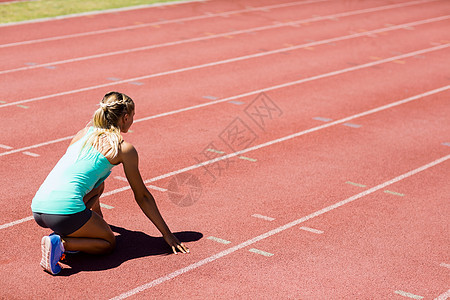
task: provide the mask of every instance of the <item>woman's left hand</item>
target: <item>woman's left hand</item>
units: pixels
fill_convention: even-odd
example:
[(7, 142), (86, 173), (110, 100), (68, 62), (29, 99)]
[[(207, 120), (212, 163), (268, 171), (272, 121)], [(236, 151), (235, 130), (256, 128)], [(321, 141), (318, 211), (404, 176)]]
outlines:
[(168, 245), (171, 247), (175, 255), (176, 253), (177, 255), (177, 250), (183, 253), (188, 253), (190, 252), (188, 248), (182, 243), (171, 233), (169, 235), (163, 236)]

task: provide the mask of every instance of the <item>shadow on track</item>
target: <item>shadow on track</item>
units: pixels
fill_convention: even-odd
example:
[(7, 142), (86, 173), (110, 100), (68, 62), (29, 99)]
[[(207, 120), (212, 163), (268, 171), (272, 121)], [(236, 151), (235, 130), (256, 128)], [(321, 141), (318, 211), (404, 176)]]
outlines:
[[(174, 254), (162, 237), (153, 237), (138, 231), (131, 231), (124, 228), (111, 225), (111, 229), (120, 235), (116, 235), (117, 246), (113, 253), (101, 256), (91, 255), (83, 253), (73, 254), (67, 254), (63, 264), (70, 266), (62, 269), (58, 276), (68, 276), (85, 271), (98, 271), (116, 268), (126, 261), (142, 257)], [(203, 236), (200, 232), (185, 231), (173, 234), (182, 242), (188, 242), (200, 240)]]

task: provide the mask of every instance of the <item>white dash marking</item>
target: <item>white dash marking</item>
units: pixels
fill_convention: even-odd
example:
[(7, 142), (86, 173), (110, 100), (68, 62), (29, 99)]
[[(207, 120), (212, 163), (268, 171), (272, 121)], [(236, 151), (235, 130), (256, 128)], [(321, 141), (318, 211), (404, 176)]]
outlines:
[(332, 121), (332, 119), (328, 118), (318, 117), (314, 117), (313, 119), (321, 121), (326, 122)]
[(261, 215), (259, 214), (253, 214), (252, 217), (254, 217), (262, 219), (269, 221), (272, 221), (276, 219), (271, 217)]
[(414, 294), (399, 290), (398, 290), (393, 293), (395, 293), (402, 296), (407, 297), (414, 299), (422, 299), (425, 297), (419, 296)]
[(5, 149), (10, 150), (14, 148), (6, 145), (4, 145), (0, 144), (0, 148), (1, 148)]
[(318, 234), (322, 234), (325, 232), (320, 230), (307, 227), (300, 227), (300, 229), (314, 233)]
[(253, 248), (249, 249), (249, 251), (254, 253), (262, 255), (268, 257), (273, 256), (274, 254), (260, 250), (258, 249)]
[(450, 264), (445, 263), (441, 263), (440, 265), (441, 267), (445, 267), (450, 269)]
[(148, 188), (156, 190), (163, 192), (167, 192), (168, 190), (163, 188), (152, 185), (147, 185)]
[(22, 152), (23, 154), (34, 157), (38, 157), (41, 155), (38, 154), (26, 151)]
[(446, 142), (442, 143), (442, 145), (446, 146), (450, 146), (450, 142)]
[(107, 209), (112, 209), (115, 207), (102, 203), (101, 202), (100, 206)]
[(116, 176), (113, 178), (118, 180), (127, 182), (128, 181), (127, 178), (120, 176)]
[(450, 289), (444, 293), (440, 295), (436, 298), (433, 300), (446, 300), (450, 298)]
[(362, 125), (355, 124), (351, 123), (345, 123), (342, 125), (354, 128), (360, 128)]
[(203, 96), (203, 98), (211, 100), (215, 100), (219, 98), (212, 96)]
[(212, 236), (208, 237), (207, 239), (211, 240), (224, 244), (229, 244), (232, 242), (230, 241), (229, 241), (222, 239)]

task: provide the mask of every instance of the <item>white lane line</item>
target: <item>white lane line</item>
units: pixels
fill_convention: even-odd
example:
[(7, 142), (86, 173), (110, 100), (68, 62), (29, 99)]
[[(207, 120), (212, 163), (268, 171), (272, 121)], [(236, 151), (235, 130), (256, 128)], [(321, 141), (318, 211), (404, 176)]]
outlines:
[[(247, 9), (237, 10), (233, 11), (229, 11), (213, 14), (207, 14), (190, 17), (169, 20), (165, 20), (156, 22), (133, 25), (126, 26), (122, 27), (99, 30), (66, 35), (25, 41), (11, 43), (0, 45), (0, 48), (12, 47), (14, 46), (25, 45), (43, 42), (54, 41), (78, 37), (89, 36), (94, 35), (121, 31), (141, 28), (153, 26), (157, 26), (174, 23), (181, 22), (185, 22), (218, 17), (227, 16), (231, 14), (236, 14), (248, 12), (256, 11), (261, 8), (249, 8)], [(265, 7), (278, 8), (282, 8), (292, 6), (301, 5), (320, 2), (329, 1), (327, 0), (311, 0), (307, 1), (299, 1), (287, 3), (271, 5)]]
[[(382, 106), (357, 114), (326, 124), (295, 133), (284, 137), (261, 144), (236, 152), (207, 161), (164, 174), (144, 181), (145, 184), (169, 177), (208, 165), (216, 162), (222, 160), (237, 156), (243, 153), (249, 152), (298, 137), (310, 133), (352, 120), (353, 119), (368, 115), (394, 107), (403, 104), (423, 98), (450, 89), (450, 85), (449, 85), (436, 89), (417, 95), (404, 99)], [(124, 186), (124, 187), (103, 193), (100, 198), (119, 193), (130, 189), (130, 186)], [(2, 227), (3, 229), (10, 226)]]
[(421, 299), (425, 298), (423, 296), (419, 296), (414, 294), (399, 290), (398, 290), (393, 293), (395, 293), (402, 296), (414, 299)]
[(319, 216), (377, 191), (386, 187), (387, 186), (416, 174), (430, 168), (447, 160), (450, 159), (450, 155), (447, 155), (427, 164), (403, 174), (369, 189), (344, 200), (324, 208), (304, 217), (298, 219), (258, 236), (250, 239), (240, 244), (220, 252), (180, 269), (142, 285), (113, 298), (115, 300), (124, 299), (172, 279), (178, 276), (212, 262), (226, 256), (243, 248), (295, 226), (306, 221)]
[(13, 147), (5, 145), (0, 144), (0, 148), (2, 148), (8, 150), (13, 149)]
[(45, 142), (29, 146), (18, 149), (12, 150), (6, 152), (0, 153), (0, 156), (4, 156), (15, 153), (22, 152), (26, 150), (34, 149), (37, 148), (60, 142), (69, 140), (73, 138), (74, 136), (74, 135), (66, 137), (57, 139), (50, 141)]
[(128, 182), (128, 179), (125, 177), (120, 176), (116, 176), (113, 178), (121, 181)]
[(317, 234), (323, 234), (324, 232), (325, 231), (320, 230), (307, 227), (300, 227), (300, 229), (311, 232)]
[[(0, 74), (3, 74), (50, 66), (87, 60), (106, 57), (115, 55), (126, 54), (134, 52), (147, 50), (171, 46), (217, 38), (232, 35), (232, 36), (253, 32), (290, 26), (297, 24), (315, 22), (326, 20), (331, 16), (349, 16), (390, 9), (413, 5), (420, 4), (428, 0), (419, 0), (419, 1), (397, 4), (358, 10), (320, 17), (316, 17), (294, 21), (286, 22), (282, 22), (277, 24), (240, 30), (218, 34), (214, 34), (205, 36), (158, 44), (145, 46), (122, 50), (103, 53), (57, 61), (41, 64), (34, 63), (25, 67), (18, 68), (0, 71)], [(119, 78), (112, 77), (106, 79), (114, 81), (119, 81)], [(215, 97), (206, 96), (202, 97), (212, 100), (218, 99)], [(438, 0), (430, 0), (434, 2)], [(311, 42), (315, 42), (312, 39)]]
[(450, 269), (450, 264), (445, 263), (441, 263), (440, 265), (441, 267), (445, 267)]
[(107, 209), (112, 209), (115, 207), (102, 203), (100, 203), (100, 206)]
[(19, 224), (25, 222), (29, 221), (34, 219), (33, 216), (31, 216), (18, 220), (8, 223), (0, 225), (0, 230), (3, 229)]
[[(0, 104), (0, 108), (14, 105), (42, 100), (55, 97), (68, 95), (116, 85), (120, 84), (163, 76), (215, 66), (264, 56), (278, 53), (300, 49), (312, 44), (326, 44), (335, 41), (340, 41), (365, 36), (371, 32), (382, 32), (394, 30), (404, 27), (404, 24), (388, 28), (383, 28), (349, 35), (320, 41), (307, 44), (303, 44), (285, 48), (281, 48), (276, 50), (253, 54), (204, 64), (147, 75), (123, 80), (115, 82), (111, 82), (64, 92), (17, 101), (4, 104)], [(304, 82), (318, 79), (364, 68), (416, 55), (447, 48), (450, 44), (444, 44), (416, 51), (360, 65), (308, 78), (293, 82), (259, 90), (259, 92), (297, 84)], [(419, 21), (422, 24), (450, 19), (450, 15), (427, 20)], [(204, 105), (216, 104), (219, 101), (224, 103), (225, 99), (214, 101)], [(236, 98), (230, 97), (226, 101), (228, 101)], [(199, 105), (195, 107), (200, 107), (203, 105)], [(174, 111), (179, 112), (180, 110)]]
[(159, 187), (152, 185), (147, 185), (148, 188), (159, 191), (163, 192), (167, 192), (168, 190), (164, 188)]
[(208, 238), (207, 236), (207, 239), (212, 240), (216, 242), (218, 242), (224, 244), (229, 244), (232, 242), (230, 241), (229, 241), (219, 238), (213, 236), (209, 236)]
[(270, 257), (274, 255), (274, 254), (260, 250), (258, 249), (252, 248), (248, 250), (248, 251), (261, 255), (268, 257)]
[(444, 293), (440, 295), (436, 298), (433, 300), (446, 300), (450, 298), (450, 289)]
[(258, 214), (253, 214), (252, 217), (254, 217), (262, 219), (269, 221), (272, 221), (276, 219), (274, 218)]
[(22, 153), (25, 155), (26, 155), (34, 157), (38, 157), (41, 155), (38, 154), (26, 151)]

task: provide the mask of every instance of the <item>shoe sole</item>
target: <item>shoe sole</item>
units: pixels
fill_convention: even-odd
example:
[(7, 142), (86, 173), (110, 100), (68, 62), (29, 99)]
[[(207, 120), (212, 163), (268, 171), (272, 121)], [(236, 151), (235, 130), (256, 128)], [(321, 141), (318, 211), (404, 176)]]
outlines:
[(50, 257), (51, 253), (50, 248), (51, 250), (51, 243), (50, 239), (46, 236), (44, 236), (41, 241), (41, 245), (42, 257), (40, 264), (42, 268), (48, 272), (53, 275), (55, 275), (60, 272), (55, 273), (52, 271)]

